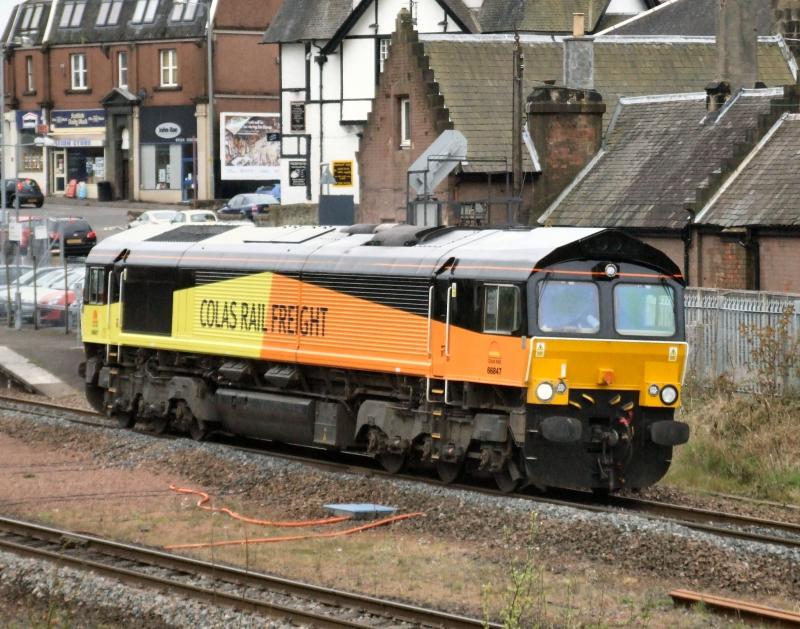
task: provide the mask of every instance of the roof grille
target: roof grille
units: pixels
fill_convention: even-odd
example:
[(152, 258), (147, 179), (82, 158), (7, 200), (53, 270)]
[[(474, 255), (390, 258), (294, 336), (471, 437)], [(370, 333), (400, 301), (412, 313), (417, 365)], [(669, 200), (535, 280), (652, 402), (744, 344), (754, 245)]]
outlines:
[(230, 230), (238, 227), (238, 225), (213, 225), (184, 225), (157, 235), (147, 239), (150, 242), (199, 242), (226, 232)]

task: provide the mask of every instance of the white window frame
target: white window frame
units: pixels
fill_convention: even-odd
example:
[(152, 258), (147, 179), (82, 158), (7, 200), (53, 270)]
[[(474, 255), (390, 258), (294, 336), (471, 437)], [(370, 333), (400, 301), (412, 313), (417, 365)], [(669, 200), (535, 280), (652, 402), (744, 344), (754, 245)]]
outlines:
[(128, 51), (117, 51), (117, 83), (118, 87), (126, 89), (128, 88)]
[(159, 0), (138, 0), (134, 12), (132, 23), (151, 23), (154, 21), (158, 5)]
[(21, 26), (21, 30), (26, 31), (24, 30), (29, 30), (31, 24), (34, 8), (33, 6), (30, 6), (25, 9)]
[(33, 57), (29, 55), (30, 56), (26, 56), (26, 92), (31, 93), (35, 91), (34, 71), (33, 64)]
[(170, 15), (170, 21), (177, 22), (189, 22), (193, 21), (196, 15), (199, 3), (199, 0), (175, 0), (172, 11)]
[(99, 8), (96, 23), (97, 26), (112, 26), (117, 25), (122, 7), (122, 0), (103, 0)]
[(169, 48), (171, 49), (162, 49), (159, 51), (160, 63), (160, 87), (178, 87), (178, 68), (177, 49)]
[(59, 24), (59, 28), (71, 28), (80, 27), (85, 8), (85, 2), (67, 2), (64, 6)]
[(411, 114), (410, 97), (400, 97), (399, 102), (400, 134), (399, 135), (401, 147), (406, 148), (411, 146)]
[(84, 90), (88, 89), (88, 75), (86, 55), (85, 53), (72, 53), (70, 57), (71, 85), (71, 90)]
[(385, 66), (385, 62), (389, 55), (391, 44), (391, 38), (387, 37), (382, 37), (378, 39), (379, 43), (378, 55), (379, 63), (379, 73), (383, 72)]

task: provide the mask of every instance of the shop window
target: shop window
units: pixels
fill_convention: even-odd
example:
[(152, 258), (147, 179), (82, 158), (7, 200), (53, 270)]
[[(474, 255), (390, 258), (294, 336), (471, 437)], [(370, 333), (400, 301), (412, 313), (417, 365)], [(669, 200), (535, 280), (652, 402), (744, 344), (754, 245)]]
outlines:
[(127, 51), (121, 51), (117, 53), (117, 61), (118, 79), (117, 81), (118, 87), (127, 89), (128, 85), (128, 55)]
[(26, 72), (26, 90), (29, 94), (35, 92), (35, 88), (33, 64), (33, 56), (25, 56)]
[(19, 139), (20, 144), (18, 161), (21, 165), (22, 172), (37, 172), (43, 170), (43, 155), (42, 148), (34, 145), (34, 141), (36, 137), (35, 131), (25, 130), (20, 132)]
[(71, 28), (80, 27), (85, 7), (85, 2), (68, 2), (64, 4), (59, 25), (60, 28)]
[(519, 287), (511, 285), (486, 284), (485, 289), (484, 320), (484, 332), (499, 334), (512, 334), (520, 329), (521, 321), (521, 300)]
[(71, 88), (74, 90), (80, 90), (87, 89), (88, 85), (87, 76), (87, 70), (86, 57), (85, 53), (76, 53), (70, 55), (71, 77)]
[(74, 179), (80, 182), (85, 182), (90, 184), (94, 184), (105, 179), (105, 166), (104, 149), (99, 147), (84, 147), (80, 148), (71, 148), (67, 150), (67, 174), (68, 180)]
[(160, 51), (161, 87), (175, 87), (178, 85), (177, 76), (178, 69), (177, 62), (177, 53), (176, 49), (164, 49)]
[(118, 24), (120, 14), (123, 3), (123, 0), (103, 0), (99, 8), (96, 23), (97, 26), (113, 26)]
[(400, 146), (403, 147), (410, 147), (411, 143), (411, 115), (410, 100), (407, 96), (399, 99), (399, 112), (400, 126), (399, 130)]
[(181, 164), (183, 148), (181, 144), (151, 144), (141, 146), (141, 188), (152, 190), (181, 190)]

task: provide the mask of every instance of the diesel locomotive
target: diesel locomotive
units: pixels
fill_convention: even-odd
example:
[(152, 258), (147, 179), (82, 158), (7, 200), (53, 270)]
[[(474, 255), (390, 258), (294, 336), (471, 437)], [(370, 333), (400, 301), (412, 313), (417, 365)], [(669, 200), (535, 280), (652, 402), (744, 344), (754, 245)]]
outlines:
[(649, 486), (666, 474), (674, 447), (688, 440), (688, 425), (675, 420), (686, 362), (682, 277), (679, 269), (662, 251), (614, 230), (573, 228), (497, 229), (358, 225), (350, 227), (264, 227), (223, 223), (214, 225), (142, 226), (99, 242), (88, 257), (82, 320), (85, 360), (81, 367), (89, 403), (127, 427), (141, 421), (157, 432), (182, 429), (198, 440), (215, 431), (289, 443), (370, 453), (389, 471), (398, 472), (410, 463), (433, 467), (445, 482), (463, 473), (492, 476), (504, 492), (523, 486), (589, 488), (602, 492)]

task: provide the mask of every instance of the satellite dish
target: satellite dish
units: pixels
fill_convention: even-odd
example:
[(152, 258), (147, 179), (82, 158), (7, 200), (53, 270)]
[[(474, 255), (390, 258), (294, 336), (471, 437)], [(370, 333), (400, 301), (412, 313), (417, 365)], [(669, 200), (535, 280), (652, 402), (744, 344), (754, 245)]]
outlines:
[(420, 195), (432, 192), (452, 171), (459, 164), (466, 159), (468, 144), (467, 140), (463, 134), (456, 130), (446, 130), (420, 155), (408, 169), (409, 179), (409, 185)]

